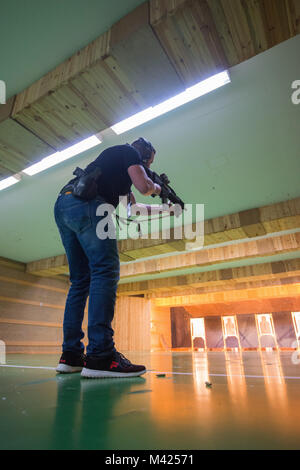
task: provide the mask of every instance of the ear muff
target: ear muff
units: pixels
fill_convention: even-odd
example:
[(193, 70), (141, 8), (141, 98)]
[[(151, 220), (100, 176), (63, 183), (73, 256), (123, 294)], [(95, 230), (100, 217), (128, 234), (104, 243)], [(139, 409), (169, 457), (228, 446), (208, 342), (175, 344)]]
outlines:
[(138, 143), (143, 150), (142, 153), (142, 159), (143, 161), (147, 161), (150, 160), (151, 157), (153, 152), (156, 153), (156, 152), (151, 143), (147, 141), (143, 138), (142, 137), (138, 139)]

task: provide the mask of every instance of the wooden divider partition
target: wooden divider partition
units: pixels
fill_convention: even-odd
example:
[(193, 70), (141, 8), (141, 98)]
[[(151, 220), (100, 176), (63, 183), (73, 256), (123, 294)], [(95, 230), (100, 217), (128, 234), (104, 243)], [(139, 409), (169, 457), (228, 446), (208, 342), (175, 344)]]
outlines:
[[(42, 278), (25, 273), (25, 265), (0, 259), (0, 341), (4, 341), (7, 353), (15, 353), (60, 354), (62, 341), (62, 330), (64, 307), (69, 284), (67, 279)], [(132, 297), (133, 298), (122, 298), (117, 300), (113, 327), (115, 331), (115, 345), (122, 351), (135, 350), (150, 350), (150, 301), (145, 299)], [(83, 329), (87, 333), (87, 309)], [(85, 345), (88, 338), (85, 336)]]
[(116, 348), (121, 351), (150, 351), (150, 327), (151, 305), (151, 301), (143, 298), (134, 297), (130, 298), (127, 298), (121, 298), (117, 299), (115, 314), (112, 326), (115, 332), (114, 337)]
[[(182, 307), (170, 307), (172, 326), (172, 348), (177, 348), (186, 349), (191, 347), (190, 318), (197, 318), (197, 314), (190, 315), (189, 309)], [(277, 345), (280, 350), (293, 350), (296, 346), (296, 337), (291, 311), (269, 311), (272, 315)], [(240, 314), (236, 315), (239, 339), (242, 350), (257, 350), (266, 346), (262, 341), (259, 342), (258, 334), (254, 312), (249, 314)], [(224, 349), (224, 343), (222, 327), (222, 316), (226, 316), (226, 314), (204, 315), (199, 313), (198, 317), (203, 318), (204, 316), (206, 344), (207, 349), (216, 351)]]

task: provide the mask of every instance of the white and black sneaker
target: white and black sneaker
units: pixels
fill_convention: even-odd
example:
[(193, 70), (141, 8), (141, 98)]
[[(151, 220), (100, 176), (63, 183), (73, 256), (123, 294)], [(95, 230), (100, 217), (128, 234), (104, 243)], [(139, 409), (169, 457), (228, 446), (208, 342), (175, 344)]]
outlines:
[(84, 366), (85, 355), (79, 355), (69, 351), (65, 351), (67, 352), (63, 352), (58, 365), (56, 369), (57, 372), (62, 373), (70, 373), (81, 372)]
[(118, 352), (115, 352), (113, 355), (107, 358), (101, 358), (93, 356), (86, 356), (84, 363), (84, 367), (82, 370), (81, 376), (85, 378), (113, 378), (132, 377), (136, 377), (144, 374), (146, 370), (145, 366), (132, 364), (125, 356)]

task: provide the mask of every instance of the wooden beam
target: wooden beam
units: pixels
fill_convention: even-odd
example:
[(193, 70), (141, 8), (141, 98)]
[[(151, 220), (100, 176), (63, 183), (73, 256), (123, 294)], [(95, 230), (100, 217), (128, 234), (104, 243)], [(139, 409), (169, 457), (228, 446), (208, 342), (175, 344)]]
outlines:
[(40, 160), (44, 157), (49, 155), (54, 152), (54, 149), (11, 118), (12, 111), (15, 100), (15, 96), (9, 99), (8, 99), (6, 104), (0, 106), (0, 180), (14, 174), (18, 173), (35, 161)]
[(91, 135), (104, 130), (129, 116), (184, 90), (184, 85), (180, 80), (159, 43), (149, 23), (149, 4), (144, 3), (112, 27), (112, 29), (105, 33), (17, 96), (13, 111), (14, 119), (43, 139), (56, 149), (60, 150)]
[(220, 303), (249, 301), (253, 299), (259, 300), (285, 298), (300, 298), (300, 283), (296, 283), (290, 285), (272, 286), (240, 290), (235, 290), (212, 293), (207, 293), (198, 295), (176, 296), (165, 298), (157, 298), (153, 300), (154, 304), (158, 307), (169, 307), (195, 305), (207, 305)]
[(194, 317), (228, 315), (243, 314), (268, 313), (285, 311), (289, 312), (300, 311), (300, 296), (265, 299), (254, 299), (236, 302), (216, 303), (201, 305), (194, 305), (184, 306), (188, 313)]
[(120, 284), (118, 288), (118, 295), (121, 296), (144, 294), (151, 297), (173, 296), (179, 293), (182, 295), (197, 294), (211, 291), (215, 291), (235, 289), (241, 289), (253, 287), (260, 287), (268, 285), (279, 285), (299, 282), (300, 278), (300, 258), (296, 259), (278, 262), (259, 264), (234, 268), (209, 271), (187, 275), (167, 277), (159, 279), (125, 283)]
[(68, 263), (66, 255), (57, 256), (33, 262), (27, 263), (26, 268), (26, 272), (37, 275), (46, 276), (52, 276), (56, 274), (60, 274), (65, 273)]
[(12, 260), (1, 257), (0, 258), (0, 266), (9, 267), (7, 268), (12, 268), (19, 271), (25, 272), (26, 268), (26, 264)]
[(171, 271), (178, 271), (185, 269), (196, 267), (202, 267), (219, 264), (230, 261), (235, 261), (268, 256), (296, 251), (300, 249), (300, 233), (294, 233), (294, 234), (272, 237), (224, 246), (217, 248), (204, 249), (199, 251), (175, 255), (158, 259), (145, 260), (134, 263), (130, 263), (121, 266), (121, 278), (128, 278), (140, 275), (161, 273)]
[(149, 294), (145, 293), (144, 297), (149, 299), (170, 297), (179, 295), (183, 296), (194, 295), (199, 295), (207, 293), (213, 293), (234, 290), (241, 290), (258, 288), (265, 287), (286, 285), (291, 284), (295, 284), (300, 282), (300, 275), (293, 277), (285, 277), (283, 278), (277, 277), (273, 279), (268, 279), (255, 281), (241, 282), (224, 282), (218, 285), (198, 288), (189, 288), (181, 289), (175, 288), (171, 291), (158, 291)]
[[(261, 236), (286, 230), (297, 229), (300, 227), (300, 198), (296, 198), (291, 200), (258, 208), (242, 211), (232, 214), (218, 217), (204, 221), (204, 246), (215, 244), (225, 243), (229, 241), (241, 240)], [(157, 239), (140, 239), (136, 240), (128, 239), (119, 242), (119, 252), (133, 259), (143, 258), (176, 251), (184, 251), (189, 241), (185, 238), (182, 240), (176, 240), (172, 230), (168, 240), (163, 239), (163, 233), (158, 234)], [(192, 224), (191, 230), (195, 233), (196, 229), (196, 225)], [(186, 233), (183, 225), (182, 234)]]

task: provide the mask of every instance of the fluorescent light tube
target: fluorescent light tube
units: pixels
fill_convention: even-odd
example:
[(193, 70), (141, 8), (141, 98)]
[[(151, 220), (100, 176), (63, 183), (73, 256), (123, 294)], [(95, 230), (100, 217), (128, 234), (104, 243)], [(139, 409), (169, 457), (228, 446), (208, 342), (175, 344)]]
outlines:
[(64, 161), (89, 149), (94, 147), (100, 144), (101, 140), (96, 136), (92, 136), (60, 152), (57, 152), (43, 159), (39, 162), (23, 170), (23, 173), (32, 176)]
[(6, 189), (7, 188), (19, 182), (20, 180), (21, 179), (14, 176), (10, 177), (9, 177), (1, 181), (0, 182), (0, 190)]
[(150, 107), (130, 117), (111, 127), (112, 130), (118, 135), (119, 135), (125, 132), (151, 120), (154, 118), (153, 112), (153, 108), (151, 107)]
[(153, 107), (151, 107), (124, 120), (111, 127), (114, 132), (119, 135), (140, 125), (181, 106), (202, 96), (209, 93), (214, 90), (231, 82), (228, 71), (224, 71), (196, 84), (183, 92)]

